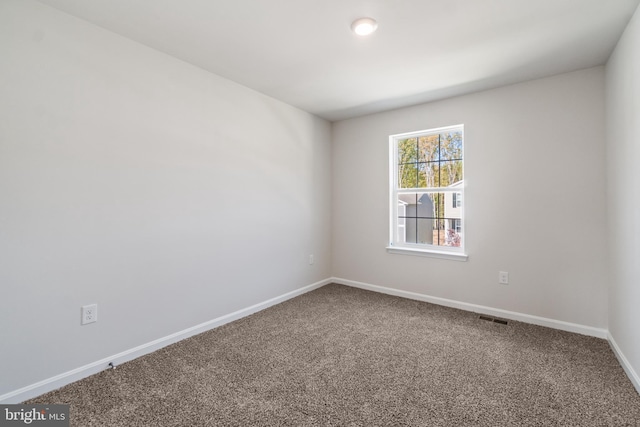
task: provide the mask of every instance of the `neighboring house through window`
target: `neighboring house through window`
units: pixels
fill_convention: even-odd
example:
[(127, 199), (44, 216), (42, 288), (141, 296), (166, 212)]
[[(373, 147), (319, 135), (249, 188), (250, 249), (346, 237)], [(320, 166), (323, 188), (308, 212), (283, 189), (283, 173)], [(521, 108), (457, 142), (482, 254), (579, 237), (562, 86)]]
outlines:
[(390, 244), (388, 248), (389, 252), (417, 252), (421, 254), (457, 258), (464, 257), (464, 223), (462, 201), (464, 192), (463, 161), (463, 125), (447, 127), (390, 136)]

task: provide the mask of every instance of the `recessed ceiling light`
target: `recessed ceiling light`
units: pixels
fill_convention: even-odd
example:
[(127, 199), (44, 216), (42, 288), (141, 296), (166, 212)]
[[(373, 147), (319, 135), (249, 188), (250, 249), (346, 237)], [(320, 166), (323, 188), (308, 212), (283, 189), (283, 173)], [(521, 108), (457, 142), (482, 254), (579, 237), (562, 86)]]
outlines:
[(376, 30), (378, 25), (376, 21), (372, 18), (364, 17), (366, 18), (361, 18), (354, 21), (351, 26), (352, 29), (357, 35), (364, 36), (368, 35), (372, 33)]

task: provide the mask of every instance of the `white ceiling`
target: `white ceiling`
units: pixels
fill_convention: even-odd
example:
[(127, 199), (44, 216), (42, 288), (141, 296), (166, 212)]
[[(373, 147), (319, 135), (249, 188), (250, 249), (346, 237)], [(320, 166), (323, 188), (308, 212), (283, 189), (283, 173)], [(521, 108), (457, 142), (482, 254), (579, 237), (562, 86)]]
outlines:
[[(443, 98), (593, 66), (605, 63), (640, 0), (38, 0), (44, 3), (312, 113), (330, 120), (337, 120)], [(368, 38), (356, 37), (350, 30), (351, 21), (368, 15), (379, 21), (378, 31)]]

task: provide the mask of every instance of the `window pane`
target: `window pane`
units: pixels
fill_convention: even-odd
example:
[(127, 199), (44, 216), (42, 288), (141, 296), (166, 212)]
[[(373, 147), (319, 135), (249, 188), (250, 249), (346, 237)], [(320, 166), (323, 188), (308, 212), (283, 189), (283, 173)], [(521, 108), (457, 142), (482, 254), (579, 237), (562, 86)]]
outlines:
[(417, 138), (409, 138), (402, 140), (398, 141), (398, 164), (415, 163), (418, 161), (417, 154)]
[(412, 164), (406, 164), (398, 165), (398, 178), (399, 188), (423, 188), (436, 187), (440, 186), (440, 169), (437, 163), (417, 163)]
[(417, 243), (422, 244), (437, 244), (437, 240), (434, 240), (435, 231), (437, 224), (437, 220), (433, 219), (425, 219), (419, 218), (417, 221), (417, 228), (418, 226), (417, 235)]
[(462, 141), (460, 132), (422, 136), (418, 138), (409, 138), (398, 141), (398, 178), (399, 188), (422, 188), (447, 187), (463, 179), (462, 172)]
[(446, 192), (417, 192), (415, 193), (399, 194), (398, 199), (396, 231), (397, 242), (404, 243), (431, 244), (437, 246), (461, 246), (462, 240), (461, 229), (462, 231), (461, 210), (453, 206), (453, 197), (460, 193)]
[(462, 236), (461, 232), (462, 228), (462, 221), (458, 217), (453, 219), (446, 219), (445, 222), (446, 229), (445, 230), (445, 243), (447, 246), (460, 247), (462, 243)]
[(418, 142), (418, 162), (429, 162), (438, 161), (440, 158), (439, 139), (439, 135), (428, 135), (419, 137)]
[(462, 132), (451, 132), (449, 133), (445, 133), (440, 135), (440, 160), (444, 161), (457, 160), (462, 160), (462, 150), (463, 146), (462, 141)]
[(418, 175), (417, 188), (437, 187), (437, 182), (436, 180), (437, 176), (437, 163), (418, 163)]
[(417, 218), (408, 218), (405, 220), (405, 224), (404, 228), (398, 227), (398, 233), (400, 242), (403, 238), (405, 243), (416, 243), (416, 226)]
[(418, 187), (418, 179), (419, 181), (417, 165), (416, 163), (411, 163), (409, 164), (404, 164), (398, 165), (398, 178), (399, 188), (414, 188)]
[(456, 183), (460, 182), (463, 178), (463, 172), (462, 161), (448, 161), (441, 163), (435, 167), (435, 171), (439, 179), (439, 187), (447, 187)]

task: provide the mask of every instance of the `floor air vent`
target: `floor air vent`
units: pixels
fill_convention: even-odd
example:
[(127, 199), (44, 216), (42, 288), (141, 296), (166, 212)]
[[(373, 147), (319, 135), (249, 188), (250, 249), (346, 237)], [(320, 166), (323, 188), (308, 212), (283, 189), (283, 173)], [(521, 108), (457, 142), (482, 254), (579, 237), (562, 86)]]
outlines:
[(484, 315), (480, 315), (479, 318), (479, 319), (483, 320), (497, 323), (505, 325), (509, 324), (508, 323), (508, 321), (503, 319), (495, 318), (488, 316)]

